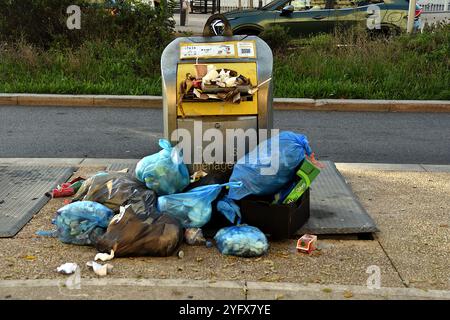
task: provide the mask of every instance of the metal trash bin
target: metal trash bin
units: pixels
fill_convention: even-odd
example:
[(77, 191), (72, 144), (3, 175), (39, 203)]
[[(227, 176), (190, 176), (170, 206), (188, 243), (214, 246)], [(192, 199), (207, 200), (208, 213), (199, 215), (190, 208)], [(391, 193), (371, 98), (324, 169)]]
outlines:
[[(203, 141), (203, 135), (206, 130), (213, 128), (220, 130), (225, 138), (228, 129), (255, 129), (259, 140), (259, 129), (272, 129), (273, 124), (272, 111), (272, 74), (273, 58), (271, 49), (263, 40), (255, 36), (233, 36), (229, 37), (216, 36), (212, 37), (181, 37), (176, 39), (165, 48), (161, 58), (163, 98), (164, 136), (175, 145), (183, 139), (179, 134), (180, 128), (191, 133), (191, 150), (183, 150), (184, 160), (191, 172), (198, 170), (200, 164), (204, 170), (208, 165), (209, 170), (226, 170), (232, 167), (226, 155), (227, 151), (223, 150), (223, 160), (222, 164), (218, 161), (213, 165), (196, 157), (211, 141)], [(233, 70), (246, 78), (253, 87), (261, 85), (253, 96), (245, 96), (237, 103), (213, 99), (184, 99), (181, 86), (188, 74), (196, 75), (196, 64), (213, 65), (219, 70)], [(201, 122), (201, 131), (194, 126)], [(236, 161), (237, 155), (235, 147), (233, 160)], [(246, 149), (250, 147), (246, 144)]]

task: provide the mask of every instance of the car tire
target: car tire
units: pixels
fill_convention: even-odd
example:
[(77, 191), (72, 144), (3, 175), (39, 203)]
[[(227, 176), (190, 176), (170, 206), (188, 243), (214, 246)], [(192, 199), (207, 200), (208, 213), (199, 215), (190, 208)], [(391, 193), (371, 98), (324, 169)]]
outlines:
[[(230, 25), (226, 17), (221, 14), (214, 14), (209, 17), (209, 18), (205, 24), (204, 27), (203, 31), (203, 35), (204, 37), (208, 37), (220, 35), (225, 36), (231, 36), (232, 34), (232, 30)], [(221, 23), (223, 29), (221, 34), (217, 34), (214, 25), (217, 23)]]

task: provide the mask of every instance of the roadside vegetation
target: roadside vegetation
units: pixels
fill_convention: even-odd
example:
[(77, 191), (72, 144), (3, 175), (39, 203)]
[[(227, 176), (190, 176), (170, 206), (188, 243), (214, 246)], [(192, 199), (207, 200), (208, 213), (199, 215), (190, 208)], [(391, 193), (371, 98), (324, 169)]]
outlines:
[[(0, 13), (0, 47), (0, 93), (37, 93), (161, 95), (160, 58), (163, 49), (175, 36), (173, 23), (169, 18), (172, 13), (171, 5), (156, 10), (142, 4), (122, 5), (116, 13), (112, 14), (110, 9), (88, 5), (82, 7), (83, 17), (81, 30), (68, 30), (65, 26), (67, 15), (65, 11), (71, 0), (28, 0), (16, 1), (0, 0), (0, 7), (5, 8)], [(323, 98), (406, 99), (450, 99), (450, 29), (448, 25), (410, 36), (405, 34), (388, 38), (370, 36), (363, 32), (336, 32), (330, 35), (320, 35), (306, 39), (291, 39), (283, 34), (283, 29), (267, 30), (262, 36), (274, 50), (274, 84), (276, 97)], [(24, 8), (33, 8), (33, 19), (23, 20), (30, 15)], [(52, 17), (50, 22), (40, 25), (46, 16)]]
[(450, 99), (450, 26), (448, 25), (413, 35), (403, 34), (388, 38), (370, 35), (365, 32), (353, 30), (342, 32), (337, 31), (333, 34), (325, 34), (302, 40), (291, 40), (287, 50), (285, 45), (272, 45), (275, 49), (275, 96), (282, 97), (392, 99)]

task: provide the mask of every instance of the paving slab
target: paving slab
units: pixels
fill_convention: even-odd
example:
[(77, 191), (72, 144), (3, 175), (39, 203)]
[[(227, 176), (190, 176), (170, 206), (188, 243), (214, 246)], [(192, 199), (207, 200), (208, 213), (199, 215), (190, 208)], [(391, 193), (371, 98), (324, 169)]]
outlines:
[(344, 169), (349, 169), (372, 170), (393, 171), (418, 172), (422, 172), (426, 170), (419, 164), (398, 164), (376, 163), (336, 163), (336, 166), (339, 170)]
[(424, 172), (396, 172), (371, 170), (353, 170), (341, 169), (341, 171), (364, 206), (374, 219), (381, 231), (376, 234), (376, 238), (398, 272), (405, 286), (420, 288), (450, 290), (450, 282), (450, 173)]
[(124, 169), (128, 169), (128, 172), (133, 175), (136, 167), (136, 165), (139, 160), (131, 160), (133, 161), (119, 162), (115, 162), (107, 166), (107, 170), (110, 171), (119, 171)]

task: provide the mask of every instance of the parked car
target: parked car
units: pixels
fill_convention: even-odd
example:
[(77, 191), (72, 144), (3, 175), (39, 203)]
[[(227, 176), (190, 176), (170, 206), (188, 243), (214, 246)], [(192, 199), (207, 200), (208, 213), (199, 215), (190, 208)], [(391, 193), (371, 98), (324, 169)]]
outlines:
[[(228, 20), (234, 34), (258, 35), (266, 28), (272, 25), (280, 25), (286, 28), (291, 35), (308, 35), (331, 32), (336, 28), (348, 28), (358, 26), (374, 30), (397, 33), (406, 30), (409, 0), (276, 0), (259, 9), (241, 10), (231, 11), (222, 15)], [(224, 25), (218, 14), (218, 20), (210, 19), (210, 27), (215, 35), (223, 34)], [(419, 28), (422, 9), (416, 5), (415, 20), (415, 29)]]

